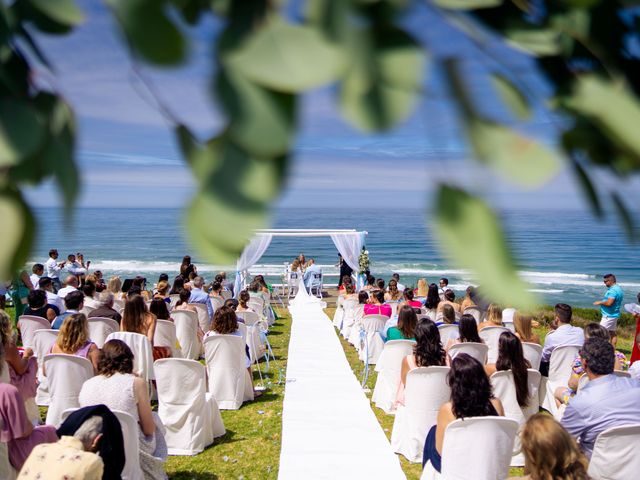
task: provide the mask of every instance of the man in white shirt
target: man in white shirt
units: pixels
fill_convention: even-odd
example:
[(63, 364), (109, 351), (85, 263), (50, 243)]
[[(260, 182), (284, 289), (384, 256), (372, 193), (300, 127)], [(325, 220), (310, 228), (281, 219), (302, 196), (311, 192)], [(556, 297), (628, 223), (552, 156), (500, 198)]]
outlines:
[(39, 288), (45, 291), (47, 298), (47, 303), (56, 306), (61, 313), (65, 309), (64, 304), (61, 298), (53, 292), (53, 287), (52, 280), (46, 276), (42, 276), (38, 282)]
[(559, 346), (570, 345), (577, 345), (582, 346), (584, 342), (584, 333), (582, 328), (571, 325), (572, 312), (572, 308), (566, 304), (560, 303), (555, 306), (555, 317), (552, 326), (554, 330), (549, 332), (545, 338), (542, 354), (540, 371), (544, 375), (548, 374), (549, 363), (552, 352)]
[(65, 262), (61, 262), (59, 263), (56, 261), (59, 255), (57, 249), (51, 249), (49, 252), (49, 259), (45, 262), (46, 276), (52, 279), (53, 285), (53, 289), (54, 293), (58, 291), (62, 286), (61, 281), (60, 283), (59, 273), (65, 265)]
[(78, 278), (74, 275), (69, 275), (65, 281), (65, 287), (60, 289), (57, 293), (59, 297), (63, 299), (70, 293), (78, 290), (78, 284), (79, 286)]
[(32, 275), (30, 275), (30, 280), (34, 288), (35, 289), (39, 289), (39, 281), (42, 276), (44, 273), (44, 265), (39, 263), (37, 263), (33, 265), (32, 270)]

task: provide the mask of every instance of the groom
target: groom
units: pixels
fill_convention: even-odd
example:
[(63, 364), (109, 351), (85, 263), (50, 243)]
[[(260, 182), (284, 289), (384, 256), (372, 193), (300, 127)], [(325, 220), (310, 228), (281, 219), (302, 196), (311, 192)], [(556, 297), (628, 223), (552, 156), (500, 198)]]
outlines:
[(314, 259), (310, 259), (307, 265), (303, 279), (308, 292), (310, 290), (313, 280), (313, 274), (322, 274), (322, 268), (315, 264)]

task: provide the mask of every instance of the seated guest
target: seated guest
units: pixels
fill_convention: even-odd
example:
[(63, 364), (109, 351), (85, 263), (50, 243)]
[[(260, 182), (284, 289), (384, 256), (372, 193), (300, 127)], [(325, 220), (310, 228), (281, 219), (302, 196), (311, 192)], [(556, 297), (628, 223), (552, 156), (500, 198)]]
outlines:
[(213, 316), (213, 308), (210, 301), (207, 293), (203, 290), (204, 280), (201, 276), (197, 276), (192, 280), (192, 285), (191, 294), (189, 298), (189, 303), (196, 304), (202, 304), (207, 306), (209, 317)]
[(522, 477), (511, 477), (507, 480), (536, 480), (540, 479), (579, 480), (590, 480), (587, 473), (588, 462), (580, 450), (576, 442), (558, 422), (551, 416), (539, 413), (529, 418), (524, 427), (521, 436), (522, 451), (525, 458), (526, 470), (529, 474)]
[(120, 322), (122, 317), (121, 317), (120, 313), (113, 308), (114, 302), (114, 294), (106, 289), (105, 291), (101, 292), (98, 297), (99, 305), (97, 308), (89, 313), (89, 318), (101, 317), (104, 318), (109, 318)]
[(532, 331), (533, 321), (533, 316), (524, 314), (518, 311), (514, 315), (513, 320), (515, 331), (516, 336), (523, 342), (540, 344), (540, 339), (538, 335)]
[(458, 325), (458, 321), (457, 323), (454, 309), (451, 305), (446, 304), (448, 305), (444, 305), (441, 311), (442, 313), (442, 320), (435, 323), (438, 326), (447, 324), (452, 325)]
[(42, 277), (39, 281), (38, 285), (40, 290), (44, 290), (46, 294), (47, 299), (47, 303), (57, 307), (59, 312), (64, 310), (64, 304), (62, 299), (58, 295), (53, 292), (53, 284), (52, 280), (48, 277)]
[(440, 298), (438, 293), (438, 289), (437, 284), (433, 283), (429, 285), (427, 296), (424, 305), (427, 310), (432, 310), (437, 311), (437, 308), (440, 302)]
[(63, 479), (86, 480), (102, 480), (104, 471), (104, 463), (100, 456), (95, 453), (98, 449), (102, 440), (103, 419), (99, 416), (93, 416), (85, 421), (73, 436), (63, 436), (57, 442), (37, 445), (26, 460), (18, 478), (20, 480), (58, 480)]
[[(96, 291), (97, 293), (101, 293), (102, 291), (106, 290), (106, 285), (104, 281), (103, 274), (100, 270), (96, 270), (92, 273), (96, 280), (92, 280), (96, 287)], [(87, 276), (87, 280), (88, 282), (91, 275)]]
[(160, 425), (160, 420), (152, 411), (149, 396), (148, 384), (141, 378), (133, 375), (133, 354), (130, 348), (123, 342), (119, 340), (109, 340), (103, 347), (98, 370), (98, 375), (86, 381), (83, 385), (78, 398), (81, 407), (103, 404), (112, 410), (118, 410), (125, 411), (134, 417), (139, 427), (138, 436), (140, 465), (143, 471), (145, 480), (165, 480), (164, 463), (167, 457), (167, 449)]
[(529, 361), (524, 358), (524, 356), (521, 342), (511, 331), (501, 333), (499, 338), (498, 349), (498, 357), (495, 364), (489, 364), (484, 367), (488, 377), (498, 371), (511, 371), (513, 375), (516, 393), (516, 399), (521, 408), (527, 407), (529, 394), (528, 375), (527, 369), (531, 367)]
[(396, 406), (399, 404), (404, 405), (404, 391), (406, 383), (406, 377), (408, 372), (416, 368), (434, 366), (444, 366), (446, 355), (441, 343), (439, 331), (433, 322), (427, 318), (423, 318), (417, 324), (415, 328), (415, 336), (416, 344), (413, 348), (413, 354), (407, 356), (402, 360), (401, 369), (401, 376), (395, 402)]
[(479, 336), (475, 319), (471, 314), (463, 314), (460, 319), (459, 324), (459, 334), (457, 338), (450, 338), (447, 343), (445, 349), (447, 352), (452, 345), (466, 342), (477, 343), (483, 343), (482, 339)]
[(168, 309), (167, 304), (164, 300), (157, 298), (153, 299), (149, 305), (149, 312), (156, 316), (157, 319), (170, 321), (172, 320)]
[(124, 295), (122, 291), (122, 279), (118, 276), (112, 276), (109, 280), (107, 284), (106, 290), (110, 292), (114, 295), (114, 299), (120, 300), (124, 299)]
[(159, 359), (171, 357), (171, 348), (164, 346), (154, 346), (154, 339), (157, 317), (148, 311), (145, 301), (141, 295), (134, 295), (126, 301), (121, 324), (120, 330), (124, 332), (129, 332), (138, 333), (146, 336), (153, 348), (153, 355), (154, 361)]
[(317, 274), (322, 275), (322, 268), (316, 264), (314, 259), (310, 259), (305, 270), (304, 274), (303, 279), (305, 286), (309, 291), (313, 283), (314, 277)]
[(544, 343), (541, 360), (540, 372), (546, 376), (548, 372), (550, 358), (553, 350), (559, 346), (568, 345), (582, 345), (584, 342), (584, 333), (582, 328), (571, 325), (572, 311), (571, 307), (566, 304), (560, 303), (555, 305), (555, 317), (551, 326), (552, 330), (547, 333)]
[(503, 326), (502, 319), (502, 308), (495, 304), (490, 304), (487, 310), (487, 317), (485, 321), (481, 322), (478, 326), (479, 331), (487, 327), (498, 326)]
[(408, 305), (415, 309), (419, 309), (422, 307), (422, 303), (418, 300), (414, 300), (414, 293), (413, 289), (409, 288), (405, 288), (403, 292), (403, 300), (400, 305)]
[(179, 294), (179, 299), (175, 305), (174, 310), (184, 310), (191, 311), (197, 314), (197, 308), (189, 303), (191, 295), (191, 291), (186, 289), (182, 289)]
[(396, 281), (398, 289), (401, 293), (407, 287), (401, 283), (400, 282), (400, 275), (397, 273), (392, 273), (392, 279)]
[[(388, 282), (388, 290), (385, 294), (385, 301), (391, 301), (396, 302), (402, 299), (403, 293), (398, 290), (397, 281), (393, 279)], [(421, 308), (421, 303), (420, 305), (418, 308)]]
[(64, 302), (66, 307), (65, 311), (58, 315), (54, 321), (51, 327), (53, 329), (59, 330), (65, 318), (70, 315), (77, 313), (80, 313), (80, 311), (84, 306), (84, 294), (77, 290), (70, 293), (64, 298)]
[(358, 298), (358, 294), (356, 292), (355, 286), (350, 282), (344, 284), (345, 288), (343, 294), (342, 293), (343, 300), (353, 299)]
[(428, 291), (428, 286), (427, 282), (425, 278), (419, 278), (417, 284), (417, 288), (415, 294), (418, 297), (422, 298), (426, 298)]
[(339, 295), (344, 294), (346, 286), (347, 285), (352, 285), (352, 278), (349, 276), (343, 276), (341, 280), (341, 283), (338, 289)]
[(374, 291), (385, 291), (385, 283), (384, 279), (380, 278), (379, 277), (376, 281), (376, 289), (375, 287)]
[(216, 275), (215, 280), (215, 281), (220, 283), (224, 291), (229, 291), (233, 296), (234, 290), (233, 292), (234, 287), (233, 282), (227, 280), (226, 276), (226, 272), (222, 271)]
[(24, 310), (24, 315), (36, 316), (47, 319), (51, 323), (60, 312), (56, 306), (52, 305), (47, 302), (47, 296), (45, 291), (39, 289), (37, 290), (31, 290), (28, 295), (27, 299), (28, 303), (28, 307)]
[(86, 281), (82, 288), (82, 291), (85, 297), (84, 300), (84, 306), (89, 308), (93, 310), (99, 307), (100, 303), (96, 297), (96, 288), (94, 283)]
[(438, 305), (437, 312), (441, 312), (445, 305), (449, 305), (453, 308), (454, 312), (461, 312), (460, 305), (461, 304), (455, 303), (455, 293), (450, 289), (446, 289), (443, 295), (443, 299)]
[(491, 383), (485, 374), (482, 364), (466, 353), (461, 353), (451, 360), (451, 367), (447, 380), (451, 390), (451, 400), (443, 405), (438, 412), (437, 424), (430, 429), (426, 437), (423, 456), (423, 467), (429, 460), (436, 471), (441, 472), (441, 458), (445, 432), (447, 426), (456, 419), (472, 417), (491, 416), (505, 416), (501, 401), (493, 396)]
[(65, 280), (65, 287), (61, 288), (57, 293), (58, 296), (63, 299), (70, 293), (73, 292), (78, 291), (79, 282), (78, 278), (74, 275), (69, 275)]
[(149, 291), (146, 290), (146, 278), (139, 275), (132, 279), (131, 289), (135, 289), (135, 288), (139, 289), (138, 294), (142, 296), (145, 301), (150, 301), (152, 296)]
[(160, 299), (168, 303), (172, 302), (169, 296), (169, 283), (164, 280), (160, 280), (157, 285), (156, 290), (153, 296), (154, 299)]
[(211, 285), (211, 286), (209, 294), (210, 297), (219, 298), (224, 301), (224, 297), (222, 295), (222, 286), (220, 282), (218, 282), (214, 281)]
[(471, 286), (468, 286), (465, 292), (465, 296), (461, 303), (460, 307), (462, 313), (467, 308), (476, 306), (474, 299), (476, 295), (475, 292), (475, 287)]
[(234, 298), (230, 298), (225, 301), (223, 306), (230, 308), (235, 312), (237, 309), (239, 305), (239, 304), (238, 300)]
[(364, 305), (364, 314), (366, 315), (377, 314), (389, 317), (391, 317), (392, 313), (392, 309), (390, 305), (384, 303), (384, 291), (378, 289), (370, 298), (370, 303)]
[(580, 353), (584, 370), (590, 381), (568, 403), (562, 419), (562, 424), (570, 434), (577, 438), (583, 451), (590, 459), (597, 436), (605, 430), (613, 427), (640, 423), (640, 381), (633, 379), (614, 375), (615, 354), (614, 349), (609, 341), (593, 336), (585, 341)]
[(94, 373), (98, 372), (99, 350), (95, 343), (90, 340), (87, 318), (84, 314), (80, 313), (67, 316), (60, 329), (58, 336), (49, 353), (74, 355), (88, 359), (93, 364)]
[(390, 327), (386, 332), (385, 342), (391, 340), (400, 340), (404, 339), (411, 340), (415, 340), (415, 329), (417, 321), (417, 317), (413, 308), (408, 305), (403, 305), (398, 312), (398, 317), (397, 326)]
[[(375, 290), (376, 286), (375, 287), (376, 280), (374, 276), (372, 275), (368, 275), (366, 279), (366, 284), (363, 286), (362, 290), (369, 292)], [(350, 278), (352, 277), (347, 277)]]
[(245, 311), (251, 312), (258, 313), (248, 306), (248, 301), (250, 300), (250, 296), (248, 292), (246, 290), (242, 290), (239, 295), (238, 300), (238, 305), (236, 309), (237, 312), (247, 312)]

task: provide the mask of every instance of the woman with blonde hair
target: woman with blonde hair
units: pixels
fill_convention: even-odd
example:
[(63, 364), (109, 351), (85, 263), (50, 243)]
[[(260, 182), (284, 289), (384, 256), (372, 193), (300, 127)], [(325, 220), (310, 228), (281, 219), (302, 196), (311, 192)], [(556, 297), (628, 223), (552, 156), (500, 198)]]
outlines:
[(119, 276), (113, 276), (108, 280), (107, 287), (107, 291), (113, 293), (116, 299), (123, 299), (123, 294), (121, 290), (122, 288), (122, 281)]
[(153, 297), (155, 299), (160, 299), (170, 304), (170, 299), (168, 294), (169, 292), (169, 283), (164, 280), (158, 282), (156, 289), (156, 292)]
[(487, 319), (483, 322), (481, 322), (478, 326), (479, 331), (486, 327), (495, 326), (503, 326), (502, 319), (502, 308), (495, 304), (490, 304), (487, 310)]
[(531, 315), (524, 314), (517, 311), (514, 315), (513, 320), (515, 330), (515, 334), (522, 342), (526, 342), (540, 344), (540, 339), (538, 335), (534, 333), (532, 329), (533, 319)]
[(94, 369), (94, 373), (97, 373), (100, 353), (98, 348), (95, 343), (90, 340), (87, 317), (82, 313), (67, 315), (61, 327), (56, 341), (52, 347), (50, 353), (57, 354), (66, 354), (78, 356), (88, 359), (92, 364)]
[(428, 291), (428, 286), (427, 282), (425, 278), (420, 278), (419, 280), (418, 278), (417, 286), (416, 297), (422, 297), (426, 298)]
[(510, 477), (510, 480), (522, 479), (537, 480), (589, 480), (587, 472), (588, 464), (585, 456), (581, 453), (575, 439), (551, 416), (539, 413), (532, 416), (525, 425), (521, 436), (522, 450), (525, 457), (525, 471), (529, 473), (524, 477)]

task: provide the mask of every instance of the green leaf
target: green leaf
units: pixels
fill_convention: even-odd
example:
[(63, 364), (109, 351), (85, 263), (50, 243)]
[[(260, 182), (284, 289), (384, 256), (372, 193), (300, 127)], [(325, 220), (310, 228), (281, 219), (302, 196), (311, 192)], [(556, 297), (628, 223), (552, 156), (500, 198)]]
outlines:
[[(359, 128), (366, 131), (383, 130), (390, 128), (408, 117), (419, 98), (425, 66), (425, 57), (421, 48), (412, 38), (402, 31), (393, 29), (376, 35), (371, 31), (367, 31), (354, 42), (354, 60), (341, 85), (340, 94), (340, 105), (343, 113), (347, 119)], [(378, 43), (372, 44), (373, 38)]]
[(585, 195), (595, 217), (602, 218), (603, 216), (603, 211), (599, 197), (591, 179), (586, 171), (578, 161), (572, 158), (572, 164), (574, 168), (574, 173), (582, 190)]
[(37, 111), (27, 103), (9, 98), (2, 98), (0, 102), (0, 167), (5, 167), (15, 165), (22, 159), (32, 154), (38, 150), (44, 137), (45, 129)]
[(184, 61), (186, 54), (186, 47), (184, 37), (165, 12), (165, 2), (160, 0), (106, 0), (113, 10), (122, 27), (125, 36), (133, 49), (149, 62), (159, 65), (174, 65)]
[(84, 20), (84, 16), (73, 0), (28, 0), (33, 7), (53, 21), (64, 25), (73, 26), (80, 24)]
[(515, 264), (505, 239), (498, 219), (492, 210), (481, 200), (458, 188), (446, 185), (440, 185), (435, 202), (435, 233), (442, 251), (459, 267), (472, 270), (476, 275), (483, 291), (492, 301), (521, 308), (531, 307), (535, 303), (532, 294), (527, 291), (527, 285), (518, 276)]
[(490, 166), (499, 174), (519, 185), (525, 187), (536, 187), (545, 183), (555, 176), (559, 169), (559, 161), (556, 154), (545, 146), (503, 125), (477, 118), (472, 118), (467, 121), (467, 126), (471, 143), (478, 160)]
[(307, 26), (289, 24), (280, 19), (274, 17), (241, 44), (223, 45), (220, 57), (224, 66), (237, 71), (255, 83), (277, 91), (295, 93), (324, 85), (336, 80), (346, 67), (346, 59), (341, 49), (327, 40), (317, 29)]
[(505, 36), (509, 44), (537, 56), (553, 56), (558, 54), (562, 51), (561, 34), (557, 31), (538, 27), (532, 28), (510, 28), (505, 31)]
[(531, 115), (531, 113), (528, 99), (525, 96), (511, 81), (501, 74), (491, 74), (491, 80), (494, 87), (504, 103), (508, 106), (517, 118), (521, 120), (527, 120)]
[(75, 133), (76, 129), (74, 116), (69, 106), (62, 101), (58, 99), (52, 114), (51, 126), (52, 134), (45, 150), (45, 162), (52, 164), (53, 173), (62, 195), (67, 214), (70, 215), (72, 207), (78, 195), (80, 187), (79, 175), (75, 161)]
[(341, 0), (307, 0), (306, 17), (309, 23), (319, 29), (331, 40), (337, 42), (343, 41), (348, 35), (349, 24), (350, 20), (349, 17), (351, 6), (349, 1)]
[(503, 2), (503, 0), (433, 0), (434, 4), (440, 7), (448, 9), (458, 9), (467, 10), (483, 8), (491, 8), (500, 6)]
[(253, 154), (267, 156), (280, 155), (289, 150), (295, 126), (295, 98), (292, 94), (271, 91), (248, 80), (238, 73), (231, 71), (221, 71), (217, 77), (216, 88), (217, 98), (224, 108), (230, 119), (228, 134), (232, 140), (240, 146)]
[(207, 183), (213, 172), (220, 168), (221, 158), (221, 149), (222, 139), (215, 138), (205, 144), (200, 143), (189, 129), (183, 125), (178, 125), (175, 131), (180, 149), (187, 162), (190, 166), (193, 172), (195, 177), (202, 186)]
[(12, 278), (17, 270), (25, 264), (33, 244), (35, 224), (31, 212), (18, 191), (4, 189), (0, 191), (0, 219), (2, 219), (2, 240), (0, 244), (0, 278), (5, 279)]
[(623, 151), (627, 151), (636, 162), (636, 166), (640, 168), (640, 137), (637, 133), (637, 127), (640, 123), (640, 104), (634, 95), (622, 87), (592, 75), (583, 75), (577, 79), (573, 94), (565, 100), (565, 105), (572, 110), (581, 114), (592, 120), (610, 140), (614, 144)]
[(613, 203), (617, 211), (621, 221), (624, 227), (629, 241), (633, 243), (637, 241), (638, 238), (636, 230), (635, 222), (631, 213), (622, 199), (617, 192), (611, 192), (611, 198)]

